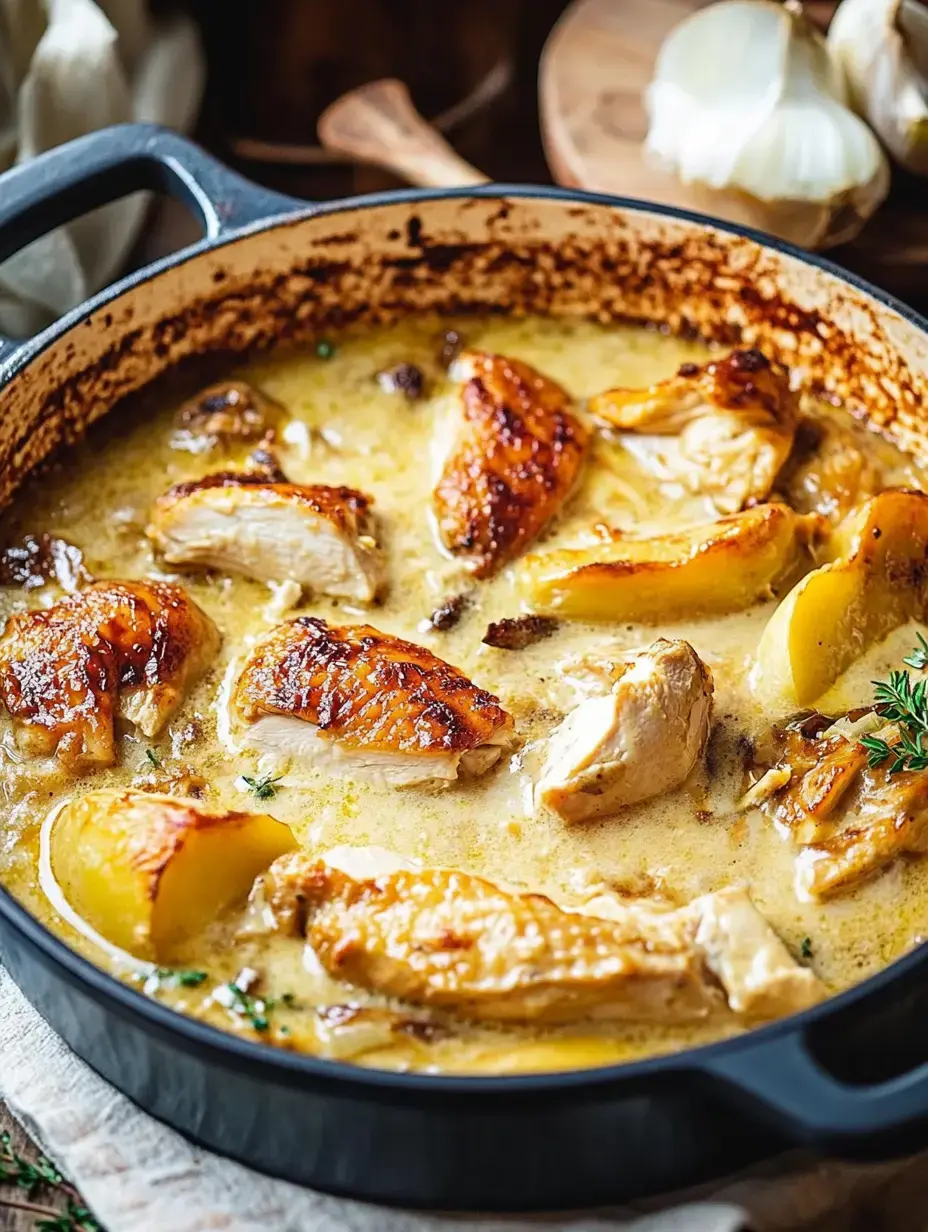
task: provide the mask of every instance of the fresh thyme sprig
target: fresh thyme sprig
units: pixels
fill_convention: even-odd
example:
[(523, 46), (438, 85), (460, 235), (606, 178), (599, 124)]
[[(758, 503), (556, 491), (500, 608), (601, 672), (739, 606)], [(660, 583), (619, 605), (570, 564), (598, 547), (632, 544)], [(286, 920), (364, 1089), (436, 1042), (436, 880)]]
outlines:
[(259, 779), (242, 775), (243, 780), (256, 800), (262, 801), (272, 799), (277, 793), (277, 783), (281, 782), (281, 777), (275, 778), (267, 775)]
[[(858, 743), (867, 753), (869, 766), (873, 768), (889, 761), (888, 772), (894, 774), (905, 770), (916, 771), (928, 770), (928, 679), (913, 680), (906, 670), (890, 671), (888, 681), (873, 681), (875, 708), (880, 717), (898, 725), (899, 737), (892, 744), (878, 736), (871, 734), (861, 736)], [(918, 634), (919, 646), (902, 661), (916, 670), (928, 669), (928, 642), (923, 635)]]
[[(83, 1204), (77, 1192), (61, 1175), (51, 1162), (41, 1155), (33, 1163), (13, 1150), (11, 1136), (3, 1132), (0, 1136), (0, 1184), (14, 1186), (25, 1196), (25, 1200), (8, 1198), (0, 1194), (0, 1205), (38, 1216), (35, 1226), (36, 1232), (103, 1232), (101, 1225)], [(59, 1192), (67, 1201), (63, 1211), (41, 1204), (33, 1200), (38, 1192), (44, 1190)]]

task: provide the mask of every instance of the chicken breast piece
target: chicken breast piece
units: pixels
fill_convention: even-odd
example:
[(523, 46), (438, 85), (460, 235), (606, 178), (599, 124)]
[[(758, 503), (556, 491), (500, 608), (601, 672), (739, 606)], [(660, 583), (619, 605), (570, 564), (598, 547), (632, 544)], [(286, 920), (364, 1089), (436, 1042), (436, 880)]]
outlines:
[[(303, 932), (329, 976), (379, 994), (479, 1021), (561, 1023), (585, 1019), (682, 1022), (701, 1019), (727, 1005), (785, 1013), (817, 1001), (823, 993), (812, 972), (798, 969), (790, 992), (786, 972), (792, 961), (785, 949), (776, 953), (776, 940), (745, 895), (739, 909), (736, 891), (730, 903), (711, 895), (676, 911), (645, 902), (614, 901), (608, 917), (563, 910), (543, 895), (511, 892), (481, 878), (457, 870), (392, 868), (363, 875), (346, 870), (336, 852), (320, 860), (301, 852), (277, 861), (265, 876), (268, 902), (287, 927)], [(751, 969), (746, 959), (749, 942), (738, 935), (744, 927), (769, 954)], [(761, 986), (768, 968), (780, 991), (764, 1000)], [(703, 917), (707, 950), (697, 942)]]
[(160, 731), (180, 703), (187, 689), (219, 652), (220, 634), (212, 621), (179, 586), (156, 582), (106, 582), (95, 584), (48, 609), (16, 613), (8, 619), (0, 640), (0, 697), (11, 716), (18, 748), (29, 757), (56, 755), (69, 770), (77, 773), (113, 764), (116, 758), (114, 721), (118, 715), (152, 738)]
[(589, 411), (622, 432), (678, 436), (679, 451), (666, 459), (670, 472), (693, 491), (709, 496), (721, 514), (734, 513), (767, 498), (792, 447), (798, 418), (798, 400), (790, 389), (787, 369), (771, 363), (759, 350), (734, 350), (728, 357), (702, 365), (684, 364), (673, 378), (642, 390), (614, 389), (589, 399)]
[(224, 381), (208, 387), (181, 406), (175, 418), (174, 447), (197, 453), (207, 452), (218, 447), (257, 441), (276, 429), (285, 415), (280, 406), (243, 381)]
[(217, 473), (194, 482), (176, 484), (156, 502), (147, 534), (168, 564), (210, 568), (239, 573), (266, 582), (294, 580), (307, 590), (370, 604), (384, 586), (384, 562), (375, 541), (371, 498), (351, 488), (320, 485), (304, 486), (269, 480), (263, 472)]
[(623, 663), (615, 664), (616, 680), (610, 692), (581, 702), (551, 735), (542, 772), (535, 790), (535, 803), (552, 809), (569, 823), (610, 815), (627, 806), (655, 797), (682, 784), (702, 756), (708, 738), (712, 709), (713, 683), (710, 671), (687, 642), (659, 639), (644, 651), (630, 654)]
[(463, 421), (433, 494), (439, 534), (449, 552), (470, 559), (477, 577), (490, 577), (529, 545), (559, 510), (577, 482), (588, 434), (573, 412), (571, 399), (564, 389), (525, 364), (499, 355), (467, 350), (456, 360), (453, 371), (464, 383), (461, 395)]
[(303, 617), (280, 626), (254, 648), (234, 688), (232, 712), (244, 726), (244, 740), (254, 748), (289, 758), (297, 767), (320, 768), (342, 777), (365, 776), (397, 787), (456, 778), (460, 772), (477, 775), (489, 769), (512, 743), (513, 722), (494, 696), (478, 688), (458, 670), (424, 648), (365, 625), (334, 627), (317, 618)]

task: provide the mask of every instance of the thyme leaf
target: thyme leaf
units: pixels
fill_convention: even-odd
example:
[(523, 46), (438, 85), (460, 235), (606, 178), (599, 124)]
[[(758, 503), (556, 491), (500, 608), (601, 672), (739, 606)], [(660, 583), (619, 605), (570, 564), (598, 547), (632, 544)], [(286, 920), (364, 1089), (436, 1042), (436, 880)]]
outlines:
[(243, 780), (256, 800), (262, 801), (272, 799), (277, 793), (278, 789), (276, 785), (281, 781), (282, 776), (275, 778), (267, 774), (259, 779), (242, 775)]
[[(888, 774), (894, 774), (904, 771), (928, 771), (928, 677), (914, 681), (907, 670), (893, 670), (886, 681), (873, 681), (875, 707), (880, 717), (898, 725), (899, 736), (892, 743), (881, 737), (871, 734), (861, 736), (858, 743), (867, 752), (868, 764), (872, 769), (888, 762)], [(918, 634), (919, 645), (902, 661), (915, 670), (928, 668), (928, 641), (922, 634)]]

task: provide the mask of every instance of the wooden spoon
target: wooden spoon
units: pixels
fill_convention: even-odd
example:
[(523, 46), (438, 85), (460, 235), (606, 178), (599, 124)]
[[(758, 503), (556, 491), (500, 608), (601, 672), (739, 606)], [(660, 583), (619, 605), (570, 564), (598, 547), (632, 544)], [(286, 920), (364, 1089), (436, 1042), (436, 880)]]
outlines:
[(454, 187), (487, 183), (487, 177), (459, 156), (449, 144), (415, 109), (406, 85), (397, 79), (388, 78), (366, 84), (340, 97), (322, 115), (318, 123), (318, 135), (324, 146), (359, 161), (377, 165), (419, 187)]

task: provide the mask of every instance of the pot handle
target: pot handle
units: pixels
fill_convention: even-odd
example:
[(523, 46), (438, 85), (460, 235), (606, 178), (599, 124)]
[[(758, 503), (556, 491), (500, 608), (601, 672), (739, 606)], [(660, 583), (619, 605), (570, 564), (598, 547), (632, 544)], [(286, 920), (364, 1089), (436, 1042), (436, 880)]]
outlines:
[[(210, 241), (248, 224), (305, 208), (305, 203), (254, 184), (226, 167), (194, 143), (172, 131), (150, 124), (123, 124), (93, 132), (55, 148), (0, 176), (0, 261), (6, 259), (36, 239), (94, 209), (140, 190), (160, 191), (179, 199), (193, 211)], [(0, 339), (0, 363), (22, 344)]]
[[(776, 1037), (726, 1045), (701, 1066), (702, 1072), (722, 1083), (726, 1097), (766, 1119), (795, 1143), (848, 1158), (880, 1160), (922, 1149), (928, 1142), (928, 1061), (887, 1080), (866, 1084), (847, 1082), (834, 1075), (813, 1055), (807, 1027), (784, 1031)], [(841, 1029), (839, 1023), (828, 1023), (828, 1030)], [(817, 1023), (817, 1030), (825, 1025), (827, 1014)]]

